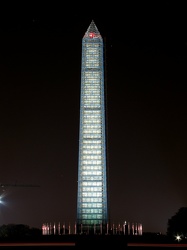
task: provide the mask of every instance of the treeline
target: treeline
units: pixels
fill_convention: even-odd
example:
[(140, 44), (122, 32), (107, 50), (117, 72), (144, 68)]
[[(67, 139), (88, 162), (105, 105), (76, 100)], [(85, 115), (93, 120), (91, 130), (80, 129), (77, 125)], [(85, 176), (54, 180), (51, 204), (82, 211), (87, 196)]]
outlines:
[(9, 225), (4, 225), (0, 226), (0, 238), (5, 238), (3, 239), (10, 238), (22, 238), (33, 237), (37, 237), (41, 236), (42, 232), (41, 229), (30, 227), (28, 225), (20, 224), (7, 224)]
[[(187, 241), (187, 207), (181, 207), (172, 217), (168, 219), (166, 236), (167, 236), (172, 239), (174, 239), (178, 241)], [(9, 225), (4, 225), (0, 226), (0, 239), (4, 239), (11, 238), (16, 239), (32, 237), (38, 238), (42, 237), (42, 229), (30, 227), (28, 225), (20, 224), (7, 224)]]

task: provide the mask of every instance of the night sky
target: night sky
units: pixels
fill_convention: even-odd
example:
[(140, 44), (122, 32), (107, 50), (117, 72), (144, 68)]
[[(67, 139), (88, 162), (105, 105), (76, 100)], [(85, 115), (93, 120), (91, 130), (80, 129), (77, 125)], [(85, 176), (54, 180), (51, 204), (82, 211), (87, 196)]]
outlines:
[[(0, 53), (0, 183), (13, 185), (0, 189), (3, 202), (0, 206), (0, 224), (19, 223), (41, 228), (43, 223), (69, 223), (73, 226), (76, 220), (77, 176), (78, 169), (79, 113), (82, 38), (93, 19), (105, 42), (106, 53), (107, 99), (107, 119), (109, 186), (110, 218), (112, 223), (135, 222), (142, 223), (144, 232), (159, 232), (166, 233), (168, 219), (176, 213), (180, 207), (187, 206), (187, 101), (187, 25), (186, 6), (178, 1), (146, 2), (132, 1), (128, 4), (105, 6), (100, 10), (100, 4), (95, 2), (84, 7), (71, 4), (65, 6), (53, 3), (42, 5), (32, 3), (1, 6), (0, 25), (1, 46)], [(15, 187), (14, 185), (31, 185), (31, 187)]]

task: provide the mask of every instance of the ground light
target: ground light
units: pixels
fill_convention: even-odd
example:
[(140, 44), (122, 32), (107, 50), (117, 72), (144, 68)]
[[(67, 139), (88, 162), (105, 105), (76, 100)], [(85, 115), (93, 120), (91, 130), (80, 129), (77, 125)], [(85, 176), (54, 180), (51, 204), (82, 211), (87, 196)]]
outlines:
[(176, 235), (175, 237), (178, 242), (181, 240), (181, 236), (180, 235)]

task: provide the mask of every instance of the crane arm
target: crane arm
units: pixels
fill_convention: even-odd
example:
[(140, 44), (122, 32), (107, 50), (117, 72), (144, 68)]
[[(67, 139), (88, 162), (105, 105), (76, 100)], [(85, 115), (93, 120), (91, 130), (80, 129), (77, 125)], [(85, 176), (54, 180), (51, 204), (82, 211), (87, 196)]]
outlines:
[(25, 184), (2, 184), (1, 182), (0, 187), (4, 188), (2, 187), (41, 187), (39, 185)]

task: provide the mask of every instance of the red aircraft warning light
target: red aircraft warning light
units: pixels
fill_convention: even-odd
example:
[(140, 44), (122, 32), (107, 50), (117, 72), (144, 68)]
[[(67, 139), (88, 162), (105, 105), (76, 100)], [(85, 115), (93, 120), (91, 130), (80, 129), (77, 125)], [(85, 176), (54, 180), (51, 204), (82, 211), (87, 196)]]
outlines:
[(90, 34), (89, 32), (89, 37), (92, 38), (93, 38), (95, 34), (92, 32)]

